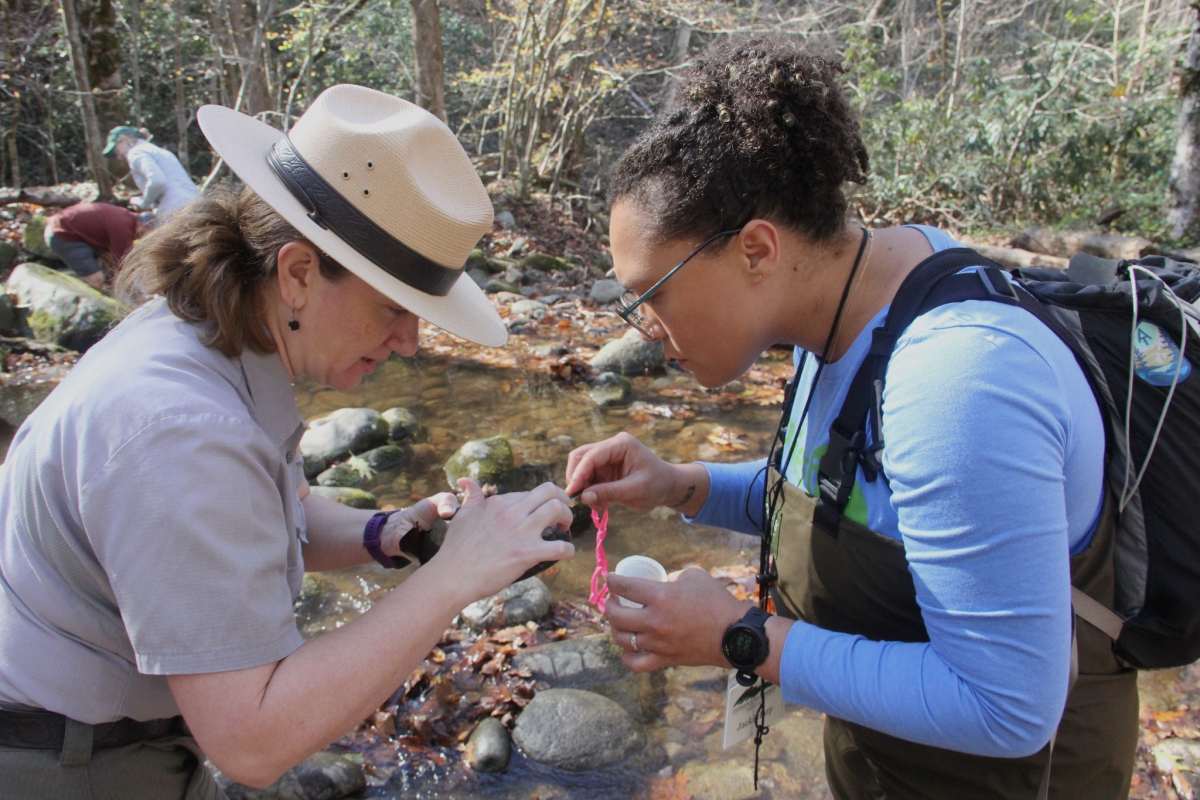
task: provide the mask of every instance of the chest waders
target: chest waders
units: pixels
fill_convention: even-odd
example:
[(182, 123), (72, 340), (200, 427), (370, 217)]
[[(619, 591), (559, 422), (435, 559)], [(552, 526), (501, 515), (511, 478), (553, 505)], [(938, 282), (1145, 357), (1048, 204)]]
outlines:
[[(774, 520), (778, 585), (771, 590), (778, 614), (803, 620), (826, 630), (862, 636), (877, 641), (929, 642), (902, 543), (842, 516), (836, 531), (813, 526), (816, 499), (784, 480), (782, 506)], [(1035, 800), (1050, 762), (1050, 744), (1028, 757), (1010, 759), (972, 755), (908, 741), (833, 717), (826, 717), (824, 739), (826, 770), (831, 791), (840, 800)], [(1056, 800), (1123, 800), (1128, 795), (1138, 734), (1138, 700), (1135, 670), (1122, 668), (1112, 653), (1112, 640), (1079, 617), (1075, 624), (1078, 671), (1054, 742), (1048, 796)], [(1114, 589), (1113, 550), (1115, 510), (1112, 498), (1106, 496), (1100, 522), (1088, 548), (1070, 559), (1072, 585), (1111, 609)], [(781, 478), (772, 467), (767, 485)]]

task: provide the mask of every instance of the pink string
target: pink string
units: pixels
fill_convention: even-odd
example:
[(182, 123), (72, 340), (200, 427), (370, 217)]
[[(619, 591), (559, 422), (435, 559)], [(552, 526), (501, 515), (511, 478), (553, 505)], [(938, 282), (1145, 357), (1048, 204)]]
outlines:
[(597, 607), (601, 613), (605, 613), (609, 589), (606, 582), (601, 588), (600, 582), (606, 575), (608, 571), (608, 561), (603, 545), (607, 531), (609, 516), (607, 504), (605, 504), (602, 515), (594, 508), (591, 513), (591, 518), (597, 529), (596, 544), (596, 567), (591, 579), (589, 602)]

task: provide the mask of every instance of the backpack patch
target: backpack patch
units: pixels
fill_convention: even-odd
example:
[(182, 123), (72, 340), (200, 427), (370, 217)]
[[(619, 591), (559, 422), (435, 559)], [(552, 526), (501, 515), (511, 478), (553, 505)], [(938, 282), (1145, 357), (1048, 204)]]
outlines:
[(1167, 386), (1186, 380), (1191, 371), (1191, 364), (1183, 358), (1177, 345), (1158, 324), (1141, 319), (1138, 324), (1135, 336), (1135, 374), (1149, 384), (1157, 386)]

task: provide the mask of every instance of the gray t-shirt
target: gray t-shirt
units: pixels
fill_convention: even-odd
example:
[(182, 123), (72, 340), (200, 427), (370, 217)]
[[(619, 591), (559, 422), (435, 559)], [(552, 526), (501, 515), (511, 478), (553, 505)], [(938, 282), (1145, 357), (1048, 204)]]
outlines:
[(0, 700), (46, 708), (92, 725), (125, 717), (142, 720), (179, 714), (164, 676), (242, 669), (278, 661), (302, 644), (291, 607), (302, 583), (305, 518), (296, 489), (304, 474), (296, 449), (304, 427), (279, 355), (247, 352), (233, 360), (199, 342), (203, 327), (177, 319), (160, 299), (136, 311), (90, 350), (17, 432), (0, 474)]

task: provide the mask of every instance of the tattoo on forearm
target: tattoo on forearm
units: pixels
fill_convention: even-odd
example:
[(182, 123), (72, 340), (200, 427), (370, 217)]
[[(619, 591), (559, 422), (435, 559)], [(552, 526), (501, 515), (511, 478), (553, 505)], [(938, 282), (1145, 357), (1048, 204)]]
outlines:
[(694, 485), (689, 486), (684, 496), (680, 502), (671, 506), (673, 508), (679, 508), (688, 503), (688, 502), (693, 496), (697, 487)]

